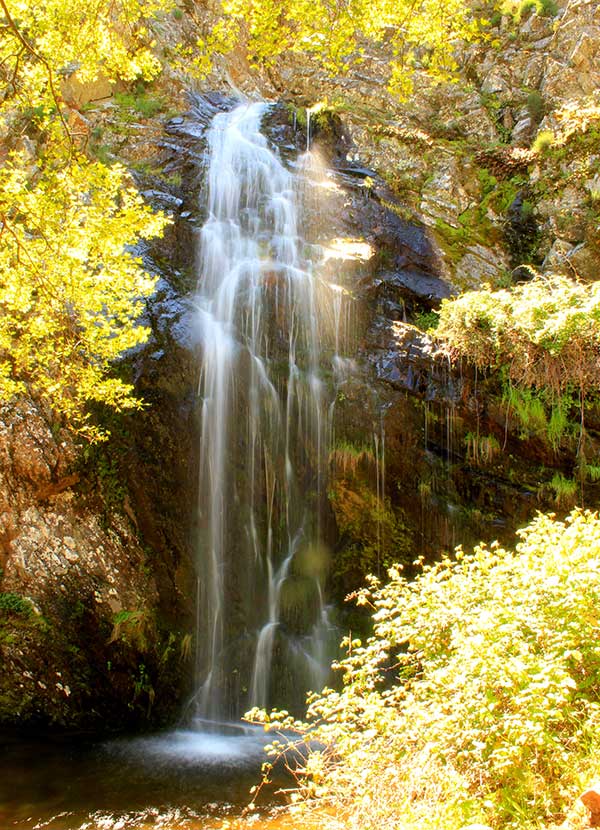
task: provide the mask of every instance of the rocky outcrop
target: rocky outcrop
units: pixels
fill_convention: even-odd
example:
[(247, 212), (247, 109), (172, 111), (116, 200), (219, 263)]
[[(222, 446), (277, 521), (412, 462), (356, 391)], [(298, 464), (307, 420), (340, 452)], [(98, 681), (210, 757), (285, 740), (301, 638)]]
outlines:
[[(147, 568), (147, 556), (138, 539), (133, 523), (124, 513), (106, 512), (106, 494), (86, 493), (79, 460), (80, 450), (67, 432), (54, 428), (47, 414), (31, 400), (24, 399), (14, 405), (2, 407), (0, 424), (0, 509), (2, 528), (0, 595), (0, 721), (36, 722), (75, 727), (89, 726), (106, 717), (115, 728), (128, 718), (130, 706), (134, 722), (140, 706), (147, 712), (151, 687), (149, 675), (159, 637), (154, 617), (157, 589), (155, 580)], [(117, 632), (115, 626), (119, 620), (132, 623)], [(121, 482), (104, 480), (105, 487), (119, 487)]]
[[(303, 108), (332, 100), (351, 140), (347, 151), (388, 181), (408, 215), (429, 226), (445, 279), (459, 288), (476, 288), (481, 282), (506, 283), (511, 270), (525, 261), (540, 269), (556, 269), (593, 279), (599, 265), (594, 238), (597, 217), (594, 176), (597, 172), (596, 154), (589, 150), (583, 164), (576, 145), (597, 128), (598, 49), (600, 29), (597, 5), (591, 0), (559, 0), (554, 17), (549, 3), (547, 16), (530, 9), (492, 18), (488, 40), (463, 50), (458, 84), (433, 86), (417, 73), (415, 93), (408, 102), (399, 102), (387, 90), (389, 56), (383, 47), (368, 48), (360, 68), (332, 78), (298, 53), (285, 54), (265, 73), (250, 69), (241, 43), (213, 76), (223, 82), (223, 74), (248, 93), (284, 98)], [(588, 113), (586, 125), (572, 116), (573, 133), (565, 154), (560, 136), (565, 130), (565, 111)], [(538, 150), (526, 157), (538, 134), (553, 131), (559, 144), (548, 152)], [(499, 159), (501, 148), (507, 148), (502, 164), (481, 154), (487, 149)], [(524, 222), (514, 224), (515, 200)]]
[[(574, 446), (552, 449), (542, 431), (524, 428), (492, 376), (479, 376), (466, 366), (454, 365), (433, 338), (418, 328), (435, 322), (431, 311), (457, 289), (446, 277), (433, 226), (418, 222), (406, 210), (401, 198), (373, 169), (357, 168), (357, 176), (349, 175), (346, 149), (331, 150), (331, 132), (315, 136), (318, 151), (328, 158), (333, 170), (329, 177), (337, 184), (319, 204), (319, 240), (329, 251), (332, 237), (357, 245), (366, 240), (372, 255), (327, 261), (333, 279), (346, 287), (350, 310), (347, 317), (357, 329), (347, 332), (346, 349), (359, 362), (346, 375), (335, 403), (333, 459), (345, 459), (330, 485), (338, 527), (342, 532), (338, 554), (345, 574), (340, 593), (350, 589), (357, 573), (347, 568), (344, 550), (348, 544), (364, 551), (373, 545), (364, 519), (347, 515), (353, 504), (349, 494), (354, 487), (355, 509), (371, 510), (383, 528), (381, 556), (370, 565), (381, 568), (388, 554), (413, 559), (416, 552), (432, 556), (461, 542), (467, 545), (489, 537), (506, 540), (539, 509), (568, 508), (573, 501), (560, 487), (561, 480), (574, 478)], [(490, 267), (489, 280), (499, 260), (487, 246), (471, 243), (465, 248), (465, 279), (479, 285), (467, 267), (468, 257), (479, 260), (479, 269)], [(372, 467), (385, 463), (386, 496), (376, 509), (364, 493), (369, 487), (374, 500), (378, 485)], [(588, 482), (576, 495), (590, 503), (596, 502), (598, 486)], [(344, 536), (343, 525), (355, 528), (361, 524), (366, 535), (363, 541)], [(348, 453), (360, 472), (350, 481)], [(393, 552), (385, 547), (386, 532), (393, 540)], [(523, 221), (520, 212), (513, 221)]]

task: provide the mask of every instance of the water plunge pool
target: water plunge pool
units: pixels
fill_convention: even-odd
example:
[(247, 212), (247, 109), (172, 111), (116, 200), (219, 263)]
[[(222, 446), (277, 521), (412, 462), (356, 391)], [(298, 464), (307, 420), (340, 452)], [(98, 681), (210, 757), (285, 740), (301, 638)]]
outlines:
[[(250, 788), (260, 781), (261, 766), (267, 757), (263, 748), (274, 737), (259, 728), (245, 728), (234, 725), (216, 732), (182, 729), (151, 735), (100, 741), (87, 738), (28, 738), (15, 734), (0, 734), (0, 827), (4, 830), (115, 830), (158, 828), (165, 830), (196, 830), (221, 827), (224, 820), (239, 817), (251, 800)], [(263, 790), (256, 810), (261, 815), (279, 801), (272, 788)], [(251, 826), (260, 827), (258, 818)]]

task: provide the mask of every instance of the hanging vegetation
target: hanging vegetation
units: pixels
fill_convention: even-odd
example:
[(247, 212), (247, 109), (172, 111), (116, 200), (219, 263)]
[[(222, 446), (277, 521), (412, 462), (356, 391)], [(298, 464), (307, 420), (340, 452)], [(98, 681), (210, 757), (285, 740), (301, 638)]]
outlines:
[(550, 443), (556, 448), (568, 427), (568, 413), (577, 411), (577, 419), (582, 426), (584, 402), (600, 393), (600, 284), (583, 282), (563, 276), (534, 274), (533, 278), (512, 288), (494, 291), (487, 287), (442, 302), (439, 325), (435, 333), (443, 342), (453, 358), (462, 358), (479, 369), (497, 374), (503, 383), (505, 400), (520, 420), (526, 433), (545, 432)]

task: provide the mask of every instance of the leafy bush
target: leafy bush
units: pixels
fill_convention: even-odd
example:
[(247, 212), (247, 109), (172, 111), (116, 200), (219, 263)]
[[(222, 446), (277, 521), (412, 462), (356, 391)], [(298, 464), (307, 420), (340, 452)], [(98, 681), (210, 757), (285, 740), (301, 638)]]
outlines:
[(430, 310), (432, 311), (419, 311), (414, 316), (414, 325), (418, 328), (426, 332), (437, 328), (439, 321), (439, 316), (436, 311)]
[(559, 7), (556, 0), (535, 0), (535, 6), (537, 14), (547, 17), (553, 17), (557, 15), (559, 10)]
[(575, 379), (587, 388), (598, 388), (600, 381), (597, 374), (600, 332), (600, 284), (586, 284), (557, 275), (536, 276), (529, 282), (517, 285), (511, 290), (492, 291), (488, 289), (467, 293), (456, 299), (442, 301), (438, 333), (451, 348), (482, 368), (496, 366), (511, 358), (510, 376), (525, 386), (546, 386), (562, 392)]
[(568, 426), (568, 407), (579, 409), (578, 420), (582, 420), (581, 405), (584, 399), (600, 394), (600, 379), (597, 368), (600, 363), (600, 283), (587, 284), (557, 275), (535, 276), (532, 280), (508, 290), (493, 291), (488, 287), (443, 302), (440, 311), (440, 322), (436, 333), (454, 357), (462, 357), (480, 369), (497, 372), (505, 385), (505, 397), (529, 433), (546, 429), (549, 442), (556, 448)]
[(33, 613), (33, 608), (30, 601), (17, 594), (10, 592), (0, 592), (0, 612), (28, 617)]
[(542, 97), (537, 91), (533, 91), (528, 94), (526, 102), (527, 109), (529, 114), (534, 121), (539, 122), (544, 115), (545, 105)]
[(301, 730), (305, 741), (318, 741), (298, 769), (300, 788), (297, 798), (320, 795), (320, 827), (330, 826), (360, 828), (458, 827), (477, 820), (501, 827), (539, 827), (542, 822), (560, 822), (588, 779), (600, 774), (600, 618), (600, 521), (596, 513), (574, 511), (564, 522), (540, 514), (521, 534), (514, 551), (482, 545), (468, 555), (458, 548), (454, 557), (424, 568), (414, 582), (408, 582), (397, 567), (389, 571), (390, 582), (382, 587), (373, 577), (369, 588), (358, 593), (358, 601), (373, 608), (373, 635), (366, 643), (347, 641), (348, 655), (340, 666), (343, 673), (342, 691), (327, 689), (311, 698), (307, 723), (294, 722), (284, 712), (258, 716), (270, 725)]
[(533, 152), (540, 153), (545, 151), (551, 147), (555, 142), (555, 137), (553, 132), (549, 130), (541, 130), (534, 141), (531, 149)]
[(521, 388), (509, 384), (504, 390), (503, 401), (507, 406), (507, 410), (517, 417), (519, 425), (519, 434), (521, 439), (527, 439), (533, 437), (541, 438), (551, 445), (554, 451), (558, 451), (563, 439), (574, 436), (581, 427), (581, 419), (579, 414), (576, 420), (569, 419), (570, 412), (577, 410), (576, 402), (572, 395), (566, 394), (557, 397), (543, 388), (541, 391), (529, 388)]
[(525, 16), (532, 12), (540, 16), (549, 17), (553, 17), (557, 15), (559, 10), (556, 0), (505, 0), (503, 7), (505, 13), (512, 14), (515, 21), (519, 22)]
[(132, 110), (145, 118), (151, 118), (165, 108), (165, 102), (159, 97), (153, 98), (144, 90), (115, 94), (114, 98), (117, 103), (125, 109)]

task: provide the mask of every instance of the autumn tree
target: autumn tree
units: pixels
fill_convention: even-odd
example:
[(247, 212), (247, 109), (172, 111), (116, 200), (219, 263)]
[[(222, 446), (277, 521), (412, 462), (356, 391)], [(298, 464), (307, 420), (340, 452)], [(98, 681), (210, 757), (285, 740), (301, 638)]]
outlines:
[(225, 54), (245, 39), (251, 62), (256, 66), (270, 66), (280, 56), (288, 52), (303, 53), (314, 58), (318, 65), (332, 75), (344, 74), (363, 63), (366, 50), (374, 46), (383, 46), (390, 57), (389, 88), (396, 96), (405, 97), (411, 92), (413, 71), (418, 67), (438, 79), (449, 79), (457, 69), (456, 50), (461, 41), (469, 42), (484, 32), (486, 24), (482, 14), (474, 12), (475, 4), (459, 0), (446, 0), (442, 4), (436, 0), (290, 0), (284, 4), (276, 0), (221, 0), (219, 20), (190, 53), (201, 71), (206, 71), (215, 52)]
[(63, 98), (64, 78), (73, 72), (85, 84), (102, 77), (110, 81), (154, 78), (161, 68), (153, 52), (149, 24), (167, 5), (167, 0), (93, 0), (49, 0), (41, 5), (22, 0), (0, 0), (0, 73), (4, 89), (0, 110), (4, 161), (0, 174), (0, 393), (5, 399), (25, 391), (47, 402), (71, 427), (93, 434), (85, 404), (94, 399), (119, 409), (138, 405), (128, 385), (106, 375), (112, 360), (124, 350), (145, 339), (147, 331), (134, 324), (154, 283), (132, 251), (138, 240), (160, 234), (167, 220), (144, 204), (122, 165), (108, 166), (88, 158)]

